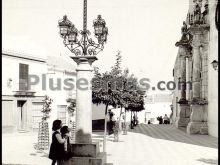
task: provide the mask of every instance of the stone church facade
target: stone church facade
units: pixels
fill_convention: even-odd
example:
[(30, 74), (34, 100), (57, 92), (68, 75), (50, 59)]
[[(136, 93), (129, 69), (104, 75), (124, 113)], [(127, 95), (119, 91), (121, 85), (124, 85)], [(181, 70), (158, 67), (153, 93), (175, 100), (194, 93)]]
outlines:
[(189, 0), (189, 8), (186, 20), (181, 28), (182, 35), (181, 39), (174, 45), (178, 48), (178, 53), (176, 59), (173, 72), (174, 80), (178, 87), (173, 93), (172, 107), (173, 113), (173, 119), (177, 128), (185, 127), (188, 134), (209, 134), (216, 137), (218, 136), (218, 70), (215, 70), (212, 65), (212, 61), (218, 61), (218, 18), (216, 13), (218, 12), (218, 0)]

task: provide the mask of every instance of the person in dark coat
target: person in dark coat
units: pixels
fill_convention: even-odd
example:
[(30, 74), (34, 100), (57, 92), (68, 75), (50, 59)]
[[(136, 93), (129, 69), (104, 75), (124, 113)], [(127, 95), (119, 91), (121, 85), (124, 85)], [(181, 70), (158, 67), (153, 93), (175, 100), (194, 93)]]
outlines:
[(50, 148), (49, 154), (49, 158), (52, 160), (52, 164), (50, 165), (55, 165), (56, 163), (56, 161), (58, 165), (63, 161), (64, 150), (64, 146), (65, 138), (62, 138), (60, 131), (60, 130), (62, 126), (62, 121), (60, 120), (55, 120), (53, 123), (52, 130), (54, 131), (52, 135), (52, 142)]
[(158, 116), (160, 117), (157, 117), (157, 119), (159, 122), (159, 124), (163, 124), (163, 120), (162, 116)]
[(60, 130), (62, 138), (66, 139), (65, 140), (64, 145), (64, 152), (63, 159), (66, 160), (67, 160), (72, 157), (71, 148), (70, 142), (70, 138), (69, 134), (70, 130), (68, 127), (69, 126), (63, 126)]

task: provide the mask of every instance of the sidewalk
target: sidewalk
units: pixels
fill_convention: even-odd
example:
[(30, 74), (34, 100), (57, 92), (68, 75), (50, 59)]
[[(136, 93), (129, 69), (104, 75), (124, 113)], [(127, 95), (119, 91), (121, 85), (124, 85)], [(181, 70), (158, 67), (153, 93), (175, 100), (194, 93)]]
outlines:
[[(119, 135), (119, 142), (113, 142), (113, 135), (107, 137), (107, 161), (112, 163), (115, 165), (186, 165), (198, 165), (217, 164), (218, 160), (218, 147), (217, 149), (218, 142), (216, 138), (206, 135), (188, 135), (184, 132), (175, 128), (170, 125), (147, 125), (141, 124), (126, 135)], [(42, 152), (38, 152), (34, 149), (34, 145), (37, 141), (37, 133), (17, 133), (15, 134), (3, 134), (2, 141), (3, 142), (2, 147), (3, 151), (2, 156), (2, 162), (5, 164), (39, 165), (50, 165), (51, 163), (50, 159), (48, 159), (48, 150)], [(102, 133), (95, 133), (93, 136), (94, 141), (98, 140), (103, 141)], [(102, 149), (102, 143), (100, 143), (101, 151)]]

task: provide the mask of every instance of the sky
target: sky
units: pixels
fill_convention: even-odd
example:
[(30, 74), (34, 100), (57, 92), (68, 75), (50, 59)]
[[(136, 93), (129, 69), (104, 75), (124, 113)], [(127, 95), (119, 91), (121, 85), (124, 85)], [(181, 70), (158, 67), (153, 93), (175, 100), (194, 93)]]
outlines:
[[(97, 55), (98, 59), (93, 65), (99, 67), (101, 71), (109, 70), (115, 62), (115, 56), (118, 50), (121, 50), (123, 68), (129, 68), (130, 72), (139, 78), (149, 78), (152, 84), (162, 81), (173, 81), (172, 72), (178, 50), (175, 44), (181, 37), (181, 31), (182, 23), (186, 18), (189, 6), (188, 0), (88, 0), (88, 29), (93, 33), (94, 30), (92, 26), (93, 21), (100, 13), (105, 20), (109, 31), (108, 40), (103, 51)], [(7, 0), (3, 0), (2, 33), (3, 37), (2, 48), (42, 56), (64, 56), (68, 58), (71, 54), (68, 49), (64, 47), (62, 38), (59, 36), (58, 21), (66, 14), (79, 31), (82, 29), (83, 17), (83, 0)], [(96, 41), (95, 37), (92, 35), (90, 36)], [(74, 66), (76, 64), (72, 62)]]

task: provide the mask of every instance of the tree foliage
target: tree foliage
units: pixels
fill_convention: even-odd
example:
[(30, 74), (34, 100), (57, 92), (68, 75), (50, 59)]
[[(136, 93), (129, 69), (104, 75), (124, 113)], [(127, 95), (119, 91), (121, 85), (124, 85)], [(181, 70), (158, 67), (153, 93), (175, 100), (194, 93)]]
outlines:
[(128, 110), (135, 111), (139, 111), (144, 110), (144, 96), (145, 92), (139, 86), (137, 78), (132, 74), (130, 74), (128, 69), (121, 70), (121, 66), (122, 56), (120, 50), (116, 55), (116, 62), (114, 66), (112, 67), (110, 71), (107, 71), (103, 73), (100, 73), (99, 68), (94, 68), (95, 73), (92, 82), (92, 100), (94, 104), (101, 104), (110, 105), (114, 107), (124, 107)]
[(67, 108), (69, 114), (72, 115), (73, 115), (73, 114), (75, 111), (76, 105), (76, 101), (75, 100), (71, 100)]
[(50, 113), (52, 109), (51, 110), (51, 105), (53, 100), (50, 98), (48, 98), (50, 97), (46, 95), (43, 101), (44, 102), (43, 107), (41, 111), (43, 114), (42, 120), (45, 121), (50, 117), (49, 114)]

